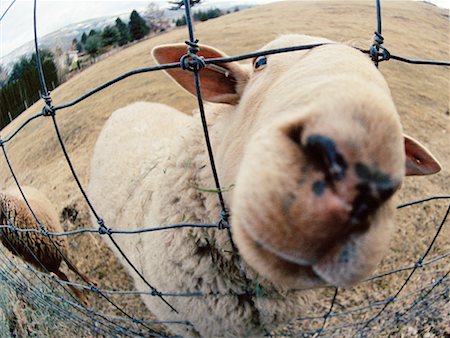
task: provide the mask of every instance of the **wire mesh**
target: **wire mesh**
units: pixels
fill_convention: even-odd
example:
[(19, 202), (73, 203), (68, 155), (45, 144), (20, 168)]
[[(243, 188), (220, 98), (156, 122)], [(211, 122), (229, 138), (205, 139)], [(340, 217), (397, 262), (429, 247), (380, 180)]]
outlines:
[[(94, 234), (108, 237), (129, 266), (136, 272), (147, 286), (149, 290), (111, 290), (98, 288), (79, 274), (84, 283), (75, 283), (62, 280), (52, 275), (42, 263), (37, 267), (18, 265), (0, 246), (0, 283), (21, 294), (24, 300), (35, 305), (49, 308), (63, 320), (100, 335), (109, 336), (165, 336), (151, 326), (157, 324), (191, 326), (189, 321), (173, 321), (142, 320), (130, 314), (113, 300), (109, 295), (145, 295), (160, 298), (172, 311), (178, 312), (169, 300), (174, 297), (218, 297), (239, 296), (240, 294), (161, 292), (149, 283), (113, 238), (113, 235), (144, 235), (156, 231), (168, 231), (179, 228), (202, 228), (228, 232), (234, 250), (226, 206), (223, 199), (221, 186), (214, 159), (214, 152), (209, 138), (208, 125), (204, 109), (199, 74), (205, 66), (249, 59), (255, 57), (317, 48), (325, 44), (304, 45), (250, 53), (226, 58), (201, 58), (197, 56), (199, 49), (192, 20), (191, 3), (187, 0), (179, 6), (185, 8), (188, 36), (186, 56), (178, 62), (133, 70), (123, 74), (97, 87), (69, 102), (54, 106), (47, 88), (39, 54), (37, 4), (34, 0), (34, 36), (37, 65), (44, 107), (41, 112), (30, 117), (11, 133), (0, 140), (0, 144), (10, 172), (38, 226), (38, 229), (23, 229), (16, 227), (3, 208), (1, 212), (6, 223), (0, 226), (0, 234), (7, 239), (6, 232), (17, 235), (24, 233), (48, 237), (65, 262), (70, 265), (70, 260), (58, 247), (52, 238), (86, 234)], [(221, 210), (216, 224), (176, 224), (130, 231), (108, 228), (90, 200), (75, 170), (58, 125), (56, 112), (75, 105), (125, 79), (134, 75), (169, 69), (182, 69), (192, 72), (195, 85), (205, 142)], [(98, 228), (59, 232), (49, 232), (35, 214), (22, 190), (21, 185), (9, 160), (5, 146), (33, 120), (48, 117), (52, 119), (56, 135), (65, 159), (87, 206), (97, 220)], [(450, 252), (428, 257), (447, 221), (450, 210), (449, 205), (435, 233), (424, 254), (412, 265), (381, 273), (361, 283), (373, 283), (389, 276), (408, 272), (404, 281), (395, 293), (383, 299), (338, 310), (340, 289), (332, 288), (329, 307), (320, 314), (307, 315), (296, 319), (296, 323), (306, 322), (317, 323), (314, 328), (301, 331), (292, 330), (288, 333), (266, 334), (277, 336), (340, 336), (344, 335), (362, 336), (385, 331), (413, 320), (420, 311), (424, 311), (437, 302), (449, 303), (449, 271), (421, 287), (405, 294), (404, 290), (414, 275), (421, 270), (448, 259)], [(416, 60), (390, 54), (383, 44), (380, 0), (376, 0), (377, 29), (371, 49), (361, 51), (369, 55), (377, 67), (381, 61), (393, 60), (413, 64), (450, 66), (449, 61)], [(114, 316), (98, 312), (84, 305), (69, 292), (68, 286), (94, 293), (112, 305), (121, 316)], [(419, 204), (443, 201), (448, 205), (450, 196), (433, 196), (423, 199), (401, 204), (398, 208), (412, 207)], [(16, 0), (13, 0), (0, 18), (3, 19)], [(393, 313), (389, 310), (398, 303), (404, 304)], [(40, 281), (38, 286), (30, 280), (31, 274)], [(244, 295), (257, 296), (257, 291), (252, 291)], [(22, 244), (32, 254), (31, 250), (22, 240)]]

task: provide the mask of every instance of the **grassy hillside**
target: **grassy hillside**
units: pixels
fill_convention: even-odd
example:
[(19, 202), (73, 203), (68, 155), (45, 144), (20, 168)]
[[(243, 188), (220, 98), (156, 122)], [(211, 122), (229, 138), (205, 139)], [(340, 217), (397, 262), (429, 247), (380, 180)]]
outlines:
[[(254, 51), (273, 38), (284, 33), (301, 33), (322, 36), (363, 48), (370, 46), (376, 23), (374, 1), (288, 1), (258, 7), (197, 25), (195, 29), (201, 43), (213, 45), (231, 55)], [(426, 145), (440, 161), (444, 168), (440, 174), (430, 177), (407, 179), (399, 196), (399, 201), (408, 201), (430, 196), (448, 194), (450, 166), (449, 145), (449, 68), (428, 66), (415, 66), (392, 61), (381, 64), (380, 68), (389, 83), (406, 132)], [(113, 111), (132, 102), (141, 100), (165, 103), (188, 113), (196, 106), (194, 98), (183, 92), (161, 72), (131, 77), (97, 94), (77, 105), (57, 113), (57, 119), (65, 142), (82, 184), (86, 185), (89, 178), (89, 163), (95, 141), (105, 121)], [(21, 183), (38, 187), (55, 203), (68, 230), (89, 226), (88, 212), (60, 150), (51, 119), (41, 118), (32, 122), (6, 146), (13, 166)], [(409, 1), (382, 2), (384, 44), (391, 53), (413, 58), (449, 60), (449, 13), (429, 4)], [(137, 68), (154, 65), (150, 52), (155, 45), (187, 40), (187, 29), (181, 28), (171, 32), (132, 46), (98, 63), (71, 79), (51, 93), (55, 106), (70, 101), (118, 75)], [(380, 271), (411, 265), (424, 253), (445, 210), (445, 201), (400, 210), (397, 214), (398, 228), (391, 253), (382, 263)], [(100, 288), (133, 289), (132, 283), (100, 240), (93, 236), (71, 237), (72, 257), (83, 271), (87, 271), (100, 281)], [(406, 275), (402, 274), (386, 278), (382, 281), (348, 291), (345, 300), (340, 300), (342, 308), (359, 303), (384, 299), (400, 286)], [(448, 269), (448, 260), (444, 260), (418, 275), (410, 285), (420, 287)], [(144, 317), (149, 315), (138, 297), (116, 297), (119, 303), (132, 313)], [(36, 103), (1, 132), (2, 137), (9, 135), (23, 120), (42, 109), (42, 103)], [(447, 225), (430, 255), (435, 255), (450, 251), (450, 230)], [(3, 189), (13, 183), (2, 157), (1, 164), (0, 185)], [(93, 307), (103, 311), (110, 310), (105, 303), (91, 296)], [(64, 215), (76, 210), (78, 216), (68, 221)]]

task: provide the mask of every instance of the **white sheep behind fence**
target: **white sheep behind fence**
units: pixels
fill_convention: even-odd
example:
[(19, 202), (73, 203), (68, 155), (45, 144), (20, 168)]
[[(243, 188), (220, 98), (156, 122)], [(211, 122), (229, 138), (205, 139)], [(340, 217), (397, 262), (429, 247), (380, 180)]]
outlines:
[[(170, 326), (172, 332), (186, 336), (259, 336), (299, 316), (313, 291), (294, 291), (327, 285), (344, 286), (352, 285), (370, 275), (385, 252), (393, 226), (393, 195), (400, 186), (405, 175), (429, 174), (439, 171), (439, 164), (419, 143), (403, 136), (400, 121), (385, 80), (367, 57), (355, 49), (323, 39), (300, 35), (287, 35), (272, 41), (262, 50), (317, 43), (331, 43), (311, 50), (257, 57), (251, 66), (234, 62), (200, 70), (203, 98), (213, 104), (206, 106), (210, 134), (226, 204), (231, 213), (232, 236), (244, 261), (236, 255), (225, 231), (186, 228), (138, 235), (114, 236), (115, 240), (145, 278), (160, 291), (179, 293), (202, 292), (205, 297), (172, 297), (169, 301), (180, 313), (175, 313), (157, 297), (143, 295), (146, 306), (162, 320), (188, 320), (193, 326)], [(198, 116), (187, 116), (165, 105), (139, 102), (113, 112), (98, 138), (92, 161), (89, 194), (108, 227), (132, 230), (181, 223), (215, 223), (220, 214), (217, 196), (207, 191), (214, 185)], [(153, 53), (159, 63), (177, 62), (187, 49), (183, 44), (157, 47)], [(196, 93), (191, 73), (178, 69), (166, 71), (190, 93)], [(224, 57), (223, 53), (211, 47), (201, 46), (200, 55), (207, 58)], [(143, 281), (130, 268), (137, 290), (148, 290)]]

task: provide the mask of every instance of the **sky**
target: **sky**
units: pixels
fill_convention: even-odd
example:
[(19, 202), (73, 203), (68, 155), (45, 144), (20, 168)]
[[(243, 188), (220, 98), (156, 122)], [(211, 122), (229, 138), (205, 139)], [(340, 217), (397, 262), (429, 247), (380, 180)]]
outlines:
[[(134, 9), (139, 10), (145, 10), (150, 0), (134, 1), (112, 0), (54, 0), (50, 1), (46, 0), (38, 0), (37, 4), (38, 32), (38, 36), (43, 36), (69, 24), (83, 21), (91, 18), (114, 15), (130, 12)], [(33, 28), (33, 1), (29, 0), (16, 0), (12, 6), (0, 22), (0, 58), (25, 43), (32, 40), (34, 35)], [(266, 3), (280, 0), (228, 0), (229, 3)], [(8, 6), (15, 0), (0, 0), (0, 18)], [(450, 8), (450, 0), (429, 0), (441, 7)], [(167, 5), (167, 0), (153, 0), (154, 2), (159, 3), (161, 7)], [(208, 0), (207, 3), (222, 2), (227, 0)], [(293, 1), (302, 1), (300, 0), (290, 0)]]

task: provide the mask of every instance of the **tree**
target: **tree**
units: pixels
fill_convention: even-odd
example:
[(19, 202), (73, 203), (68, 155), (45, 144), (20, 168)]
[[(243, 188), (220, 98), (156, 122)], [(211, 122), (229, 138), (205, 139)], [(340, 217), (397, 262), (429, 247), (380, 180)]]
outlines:
[(19, 60), (19, 61), (14, 64), (7, 83), (11, 83), (16, 81), (20, 79), (25, 72), (30, 70), (36, 66), (34, 62), (32, 65), (30, 61), (26, 56), (22, 56)]
[(169, 21), (165, 16), (164, 10), (161, 10), (158, 4), (154, 2), (150, 2), (145, 13), (144, 12), (144, 17), (148, 26), (150, 30), (150, 32), (159, 32), (166, 29), (169, 25)]
[(85, 51), (84, 50), (84, 48), (82, 43), (80, 42), (78, 42), (76, 46), (76, 50), (79, 52)]
[(185, 16), (183, 16), (175, 21), (175, 25), (178, 27), (179, 26), (183, 26), (187, 24)]
[(72, 41), (71, 49), (74, 50), (78, 51), (79, 52), (83, 50), (83, 47), (81, 42), (79, 42), (75, 37)]
[(220, 9), (216, 8), (213, 9), (211, 9), (204, 11), (201, 10), (194, 12), (193, 17), (195, 21), (206, 21), (210, 19), (216, 18), (224, 14), (222, 12)]
[(119, 33), (116, 27), (110, 26), (106, 26), (103, 31), (101, 36), (102, 40), (102, 44), (104, 47), (109, 46), (111, 46), (117, 44), (119, 39)]
[(130, 16), (130, 20), (128, 25), (130, 34), (131, 40), (138, 40), (142, 38), (149, 33), (149, 28), (146, 24), (145, 22), (136, 10), (133, 10)]
[(211, 19), (219, 17), (223, 15), (222, 11), (220, 9), (216, 8), (212, 9), (210, 9), (207, 11), (207, 15), (208, 19)]
[[(41, 86), (36, 65), (36, 54), (33, 54), (30, 58), (24, 57), (14, 64), (11, 74), (8, 81), (0, 90), (0, 129), (9, 122), (9, 113), (13, 118), (17, 116), (29, 106), (40, 98), (39, 92), (41, 91)], [(55, 64), (53, 54), (47, 50), (40, 50), (40, 56), (42, 69), (45, 76), (46, 84), (47, 88), (51, 90), (59, 84), (57, 68)]]
[(97, 35), (92, 35), (94, 36), (89, 36), (86, 41), (85, 48), (86, 51), (91, 57), (94, 61), (95, 62), (96, 57), (99, 53), (100, 54), (102, 42), (101, 38)]
[(88, 37), (84, 31), (81, 37), (81, 42), (83, 45), (86, 44), (86, 41)]
[(119, 46), (122, 46), (126, 44), (130, 41), (130, 36), (128, 28), (126, 24), (119, 18), (117, 18), (115, 22), (116, 22), (115, 27), (117, 30), (119, 35), (118, 37), (118, 41), (117, 41)]
[(98, 33), (95, 29), (91, 29), (88, 35), (88, 37), (92, 37), (93, 36), (98, 35)]

